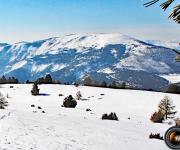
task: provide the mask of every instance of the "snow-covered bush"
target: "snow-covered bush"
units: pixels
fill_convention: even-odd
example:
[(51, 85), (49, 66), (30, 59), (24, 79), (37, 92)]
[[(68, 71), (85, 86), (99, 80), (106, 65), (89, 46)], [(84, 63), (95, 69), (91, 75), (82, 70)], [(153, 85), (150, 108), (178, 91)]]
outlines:
[(102, 120), (114, 120), (118, 121), (118, 117), (117, 117), (116, 113), (111, 112), (108, 116), (108, 114), (103, 114), (102, 116)]
[(8, 103), (2, 93), (0, 93), (0, 109), (5, 109), (6, 106), (8, 106)]
[(62, 107), (63, 106), (64, 107), (71, 108), (75, 108), (77, 104), (77, 101), (71, 96), (73, 95), (70, 95), (64, 99)]
[(150, 139), (156, 139), (163, 140), (163, 137), (159, 134), (161, 133), (153, 134), (151, 133), (149, 136)]
[(81, 99), (82, 95), (80, 91), (79, 90), (76, 94), (76, 99), (79, 100)]
[(164, 119), (164, 117), (165, 115), (160, 111), (156, 112), (154, 112), (151, 117), (150, 120), (155, 123), (162, 123)]

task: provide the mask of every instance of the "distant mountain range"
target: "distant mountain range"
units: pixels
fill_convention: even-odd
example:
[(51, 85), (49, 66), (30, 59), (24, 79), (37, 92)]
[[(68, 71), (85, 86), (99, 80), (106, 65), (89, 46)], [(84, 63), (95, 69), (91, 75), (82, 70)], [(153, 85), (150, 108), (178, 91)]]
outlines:
[(22, 81), (33, 80), (46, 74), (49, 73), (56, 79), (65, 82), (73, 83), (82, 79), (86, 76), (91, 76), (94, 80), (112, 82), (114, 79), (117, 83), (123, 81), (141, 88), (160, 90), (170, 82), (159, 76), (163, 74), (180, 74), (180, 63), (176, 63), (174, 59), (176, 55), (171, 49), (163, 47), (167, 45), (157, 44), (151, 41), (146, 41), (146, 42), (127, 36), (119, 34), (72, 34), (69, 35), (57, 37), (31, 42), (24, 42), (13, 44), (8, 44), (4, 43), (0, 44), (0, 75), (14, 76)]

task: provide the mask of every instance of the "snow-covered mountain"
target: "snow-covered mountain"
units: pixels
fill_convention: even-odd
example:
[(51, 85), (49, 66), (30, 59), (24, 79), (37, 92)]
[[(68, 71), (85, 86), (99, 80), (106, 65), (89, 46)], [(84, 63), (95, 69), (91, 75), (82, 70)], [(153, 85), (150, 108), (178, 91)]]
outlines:
[(180, 63), (176, 63), (174, 59), (176, 54), (169, 49), (144, 42), (131, 37), (119, 34), (70, 34), (72, 35), (61, 36), (33, 42), (23, 42), (10, 45), (11, 44), (0, 44), (0, 75), (15, 76), (22, 81), (26, 81), (28, 79), (35, 79), (48, 73), (50, 73), (55, 79), (59, 79), (63, 82), (69, 82), (71, 83), (84, 78), (84, 76), (90, 75), (95, 80), (101, 81), (104, 80), (110, 82), (114, 80), (118, 82), (124, 81), (133, 84), (142, 88), (150, 88), (158, 90), (167, 85), (168, 81), (157, 75), (166, 74), (180, 73)]
[(144, 42), (148, 42), (147, 43), (159, 46), (161, 46), (174, 49), (180, 50), (180, 41), (176, 40), (168, 41), (152, 40), (147, 40)]

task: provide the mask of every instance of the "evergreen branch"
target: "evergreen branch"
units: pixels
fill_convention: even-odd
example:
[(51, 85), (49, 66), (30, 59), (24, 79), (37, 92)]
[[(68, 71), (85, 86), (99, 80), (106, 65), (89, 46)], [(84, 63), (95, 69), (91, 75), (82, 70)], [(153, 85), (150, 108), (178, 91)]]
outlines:
[[(171, 15), (170, 13), (169, 18), (173, 20), (179, 24), (180, 22), (180, 5), (176, 5), (173, 9)], [(165, 2), (160, 5), (160, 7), (164, 10), (165, 10), (176, 0), (166, 0)], [(148, 7), (155, 4), (156, 3), (160, 1), (161, 0), (153, 0), (144, 4), (145, 7)]]
[(175, 1), (173, 0), (168, 0), (159, 6), (163, 7), (161, 8), (165, 10)]
[(169, 18), (174, 20), (175, 22), (180, 23), (180, 5), (178, 5), (174, 7), (173, 11), (170, 15)]
[(158, 2), (160, 0), (154, 0), (149, 2), (148, 2), (143, 5), (146, 7), (148, 7)]

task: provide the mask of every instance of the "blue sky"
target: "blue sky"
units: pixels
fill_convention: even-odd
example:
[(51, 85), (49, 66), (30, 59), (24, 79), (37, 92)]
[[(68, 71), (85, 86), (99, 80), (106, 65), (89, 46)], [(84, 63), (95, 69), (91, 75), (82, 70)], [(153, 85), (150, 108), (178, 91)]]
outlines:
[[(58, 36), (63, 34), (76, 33), (97, 33), (101, 32), (106, 33), (120, 33), (125, 34), (142, 39), (154, 39), (169, 40), (176, 39), (180, 40), (180, 26), (172, 21), (167, 19), (169, 11), (165, 12), (160, 9), (158, 5), (148, 8), (143, 8), (143, 3), (148, 1), (146, 0), (0, 0), (0, 42), (8, 42), (12, 43), (22, 41), (29, 41), (51, 37)], [(172, 29), (168, 31), (169, 27)]]

